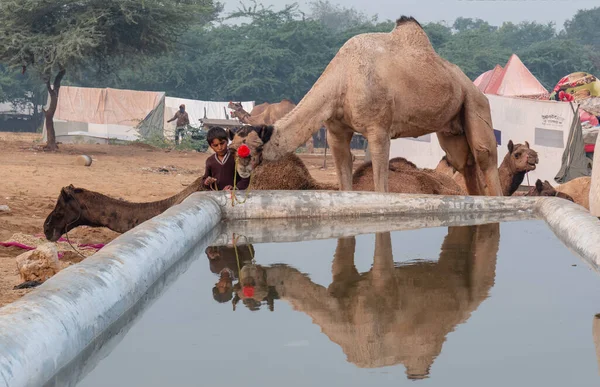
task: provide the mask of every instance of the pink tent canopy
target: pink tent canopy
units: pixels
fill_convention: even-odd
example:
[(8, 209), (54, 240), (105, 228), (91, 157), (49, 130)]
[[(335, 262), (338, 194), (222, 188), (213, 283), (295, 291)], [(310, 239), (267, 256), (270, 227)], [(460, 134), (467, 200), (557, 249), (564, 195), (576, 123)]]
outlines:
[(484, 73), (477, 78), (474, 83), (483, 93), (497, 95), (515, 97), (544, 98), (550, 95), (548, 91), (526, 67), (517, 55), (513, 54), (508, 61), (504, 68), (498, 65), (494, 69)]

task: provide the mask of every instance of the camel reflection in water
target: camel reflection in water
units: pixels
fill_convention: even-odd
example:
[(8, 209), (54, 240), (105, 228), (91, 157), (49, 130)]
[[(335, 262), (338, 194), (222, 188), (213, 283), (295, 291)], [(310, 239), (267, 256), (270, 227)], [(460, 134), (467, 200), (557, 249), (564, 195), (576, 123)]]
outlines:
[[(396, 265), (393, 260), (391, 236), (389, 232), (376, 233), (374, 258), (371, 270), (362, 274), (357, 271), (354, 261), (356, 239), (352, 237), (338, 239), (332, 267), (332, 284), (327, 288), (313, 283), (307, 275), (284, 264), (267, 266), (247, 265), (241, 268), (240, 283), (236, 284), (234, 306), (241, 299), (255, 311), (262, 301), (266, 301), (272, 311), (275, 299), (285, 300), (296, 310), (307, 314), (331, 340), (341, 347), (350, 362), (361, 368), (374, 368), (403, 364), (409, 379), (422, 379), (428, 377), (430, 368), (434, 360), (440, 353), (447, 334), (469, 318), (472, 312), (488, 297), (489, 291), (494, 284), (497, 252), (499, 247), (499, 223), (475, 226), (449, 227), (437, 262), (418, 262)], [(245, 289), (253, 289), (250, 297)]]

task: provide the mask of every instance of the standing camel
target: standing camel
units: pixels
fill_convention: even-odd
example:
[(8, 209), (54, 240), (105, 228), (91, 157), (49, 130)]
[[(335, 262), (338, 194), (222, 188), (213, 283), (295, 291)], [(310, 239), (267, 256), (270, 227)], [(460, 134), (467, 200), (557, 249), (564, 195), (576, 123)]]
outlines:
[(413, 17), (401, 16), (391, 32), (359, 34), (347, 41), (332, 60), (312, 88), (292, 111), (274, 124), (270, 141), (264, 145), (264, 160), (274, 160), (294, 151), (324, 124), (328, 132), (328, 141), (333, 154), (341, 190), (352, 191), (352, 158), (350, 143), (354, 132), (361, 133), (369, 143), (373, 166), (375, 191), (388, 192), (388, 164), (391, 138), (416, 137), (435, 132), (450, 164), (465, 176), (469, 194), (476, 195), (502, 196), (498, 172), (496, 141), (493, 131), (489, 102), (485, 96), (459, 68), (439, 56), (433, 48), (425, 31)]
[[(390, 232), (376, 233), (372, 268), (368, 272), (360, 273), (354, 263), (356, 244), (355, 237), (339, 238), (332, 265), (332, 281), (328, 288), (315, 283), (305, 274), (284, 264), (275, 264), (270, 266), (246, 265), (241, 268), (240, 281), (235, 287), (234, 305), (241, 300), (254, 311), (266, 300), (270, 310), (275, 311), (274, 299), (288, 302), (294, 310), (307, 314), (328, 338), (341, 347), (348, 361), (361, 368), (377, 368), (404, 364), (408, 379), (423, 379), (429, 376), (431, 366), (440, 353), (449, 333), (468, 321), (474, 311), (488, 298), (495, 281), (497, 253), (499, 248), (500, 228), (498, 223), (478, 226), (449, 227), (438, 260), (431, 262), (423, 261), (399, 265), (394, 262)], [(252, 296), (246, 296), (242, 290), (249, 287), (253, 289)]]

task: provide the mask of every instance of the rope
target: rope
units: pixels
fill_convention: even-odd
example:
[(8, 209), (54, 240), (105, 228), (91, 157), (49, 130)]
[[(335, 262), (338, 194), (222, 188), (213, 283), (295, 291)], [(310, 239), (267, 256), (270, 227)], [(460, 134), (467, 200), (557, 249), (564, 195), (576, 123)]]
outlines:
[(236, 186), (237, 178), (237, 174), (238, 160), (240, 160), (236, 157), (235, 161), (235, 165), (234, 180), (233, 188), (231, 191), (231, 201), (232, 207), (234, 207), (236, 202), (239, 204), (244, 204), (248, 198), (252, 181), (254, 174), (255, 173), (250, 173), (250, 179), (248, 187), (246, 190), (245, 196), (243, 201), (240, 201), (235, 193), (237, 189), (237, 184)]
[(80, 209), (77, 219), (76, 219), (68, 224), (65, 228), (65, 234), (67, 242), (73, 250), (75, 252), (80, 256), (85, 259), (86, 257), (75, 248), (70, 241), (68, 234), (68, 231), (66, 231), (69, 227), (72, 224), (76, 223), (80, 218), (82, 214), (83, 209), (81, 204), (75, 197), (71, 195), (71, 196), (75, 201), (78, 205)]
[[(234, 180), (233, 185), (233, 189), (229, 192), (231, 192), (231, 204), (233, 208), (237, 204), (244, 204), (248, 198), (251, 189), (250, 189), (252, 182), (254, 174), (252, 172), (250, 176), (250, 181), (245, 193), (245, 197), (244, 197), (243, 201), (239, 199), (235, 193), (237, 189), (237, 175), (238, 159), (236, 156), (235, 163)], [(219, 191), (218, 187), (216, 182), (213, 182), (210, 186), (212, 191)]]

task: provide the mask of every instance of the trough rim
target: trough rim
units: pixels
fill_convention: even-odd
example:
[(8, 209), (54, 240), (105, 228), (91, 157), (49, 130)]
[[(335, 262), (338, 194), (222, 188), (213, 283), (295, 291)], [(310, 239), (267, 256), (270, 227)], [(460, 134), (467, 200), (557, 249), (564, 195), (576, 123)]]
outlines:
[(19, 300), (0, 308), (0, 387), (16, 387), (45, 384), (60, 370), (66, 366), (94, 340), (136, 304), (150, 287), (202, 238), (215, 229), (224, 220), (295, 218), (342, 219), (394, 216), (399, 214), (430, 215), (467, 214), (507, 214), (521, 212), (545, 221), (562, 243), (594, 269), (600, 272), (600, 221), (582, 207), (564, 199), (552, 197), (499, 197), (420, 195), (348, 191), (252, 191), (246, 198), (244, 193), (238, 193), (238, 199), (247, 200), (242, 204), (232, 203), (231, 192), (200, 192), (192, 194), (181, 203), (118, 237), (98, 252), (81, 263), (68, 267)]

